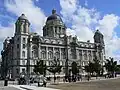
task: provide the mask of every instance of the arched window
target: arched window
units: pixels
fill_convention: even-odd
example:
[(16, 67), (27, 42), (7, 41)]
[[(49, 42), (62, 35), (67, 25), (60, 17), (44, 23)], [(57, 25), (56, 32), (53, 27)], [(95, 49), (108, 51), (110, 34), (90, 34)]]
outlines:
[(71, 50), (71, 57), (72, 59), (76, 59), (76, 50), (77, 49), (73, 48)]
[(53, 52), (51, 51), (48, 52), (48, 57), (49, 59), (53, 59)]
[(85, 52), (84, 56), (84, 60), (87, 60), (87, 54)]
[(89, 56), (89, 61), (93, 60), (92, 59), (92, 58), (91, 54), (87, 55)]
[(62, 52), (61, 54), (61, 58), (64, 59), (65, 59), (65, 52)]
[(34, 58), (38, 57), (38, 47), (34, 45), (32, 48), (33, 52), (32, 50), (32, 57)]
[(57, 52), (55, 54), (56, 59), (59, 59), (60, 58), (60, 54), (61, 53)]
[(46, 53), (47, 52), (43, 51), (41, 53), (41, 58), (44, 59), (46, 58)]
[(83, 54), (79, 53), (79, 59), (82, 60), (82, 55)]

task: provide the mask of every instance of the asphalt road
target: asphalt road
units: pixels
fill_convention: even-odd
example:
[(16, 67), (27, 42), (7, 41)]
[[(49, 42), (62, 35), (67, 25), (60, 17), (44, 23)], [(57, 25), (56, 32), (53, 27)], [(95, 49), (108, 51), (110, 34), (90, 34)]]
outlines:
[(0, 87), (0, 90), (21, 90), (13, 87), (6, 86), (8, 87)]
[(120, 78), (118, 79), (104, 80), (96, 81), (84, 82), (70, 83), (64, 83), (56, 85), (52, 85), (48, 87), (50, 87), (63, 90), (120, 90)]

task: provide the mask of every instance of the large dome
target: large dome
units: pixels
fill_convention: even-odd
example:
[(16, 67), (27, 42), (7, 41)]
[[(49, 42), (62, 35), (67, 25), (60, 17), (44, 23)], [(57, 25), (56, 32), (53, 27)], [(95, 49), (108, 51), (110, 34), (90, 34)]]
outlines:
[(61, 17), (57, 14), (56, 15), (56, 10), (53, 9), (52, 11), (52, 15), (50, 15), (47, 19), (47, 21), (53, 20), (57, 20), (62, 21)]

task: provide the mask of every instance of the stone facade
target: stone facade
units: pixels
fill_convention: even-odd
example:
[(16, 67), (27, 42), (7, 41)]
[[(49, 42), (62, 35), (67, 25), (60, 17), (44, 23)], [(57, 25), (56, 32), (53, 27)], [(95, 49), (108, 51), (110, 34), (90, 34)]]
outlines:
[[(47, 19), (45, 26), (43, 28), (43, 36), (41, 36), (36, 33), (31, 33), (29, 29), (30, 29), (30, 23), (26, 16), (23, 14), (19, 17), (15, 24), (15, 32), (14, 37), (5, 39), (4, 43), (3, 44), (3, 49), (1, 53), (2, 57), (2, 65), (4, 69), (2, 74), (4, 75), (7, 73), (3, 72), (7, 70), (11, 78), (15, 78), (19, 76), (20, 74), (29, 70), (28, 72), (31, 74), (33, 74), (33, 67), (35, 64), (37, 60), (44, 60), (44, 64), (45, 62), (48, 67), (50, 65), (52, 60), (55, 58), (60, 60), (60, 64), (63, 66), (62, 70), (63, 71), (59, 74), (64, 75), (65, 71), (65, 65), (66, 59), (68, 62), (68, 68), (70, 68), (72, 62), (75, 61), (78, 65), (83, 67), (93, 60), (95, 56), (97, 56), (101, 62), (103, 65), (103, 63), (105, 59), (105, 48), (103, 35), (101, 34), (99, 30), (96, 31), (94, 37), (94, 43), (92, 43), (88, 40), (87, 42), (78, 41), (77, 37), (69, 36), (66, 35), (66, 28), (67, 28), (59, 15), (56, 14), (56, 10), (52, 10), (52, 15), (50, 15)], [(47, 72), (47, 75), (49, 75), (52, 73)], [(84, 70), (80, 71), (83, 72), (83, 71)]]

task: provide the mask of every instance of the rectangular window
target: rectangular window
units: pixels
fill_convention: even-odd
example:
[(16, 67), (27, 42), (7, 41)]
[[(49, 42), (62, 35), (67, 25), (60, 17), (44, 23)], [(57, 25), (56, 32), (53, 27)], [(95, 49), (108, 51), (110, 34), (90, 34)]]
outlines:
[(22, 64), (25, 65), (25, 60), (22, 60)]
[(17, 41), (19, 41), (19, 38), (17, 38)]
[(57, 27), (55, 27), (55, 33), (57, 33)]
[(61, 33), (61, 27), (59, 27), (59, 33)]
[(19, 74), (19, 69), (16, 69), (16, 73)]
[(23, 44), (23, 49), (25, 49), (25, 44)]
[(19, 56), (19, 51), (17, 51), (17, 59)]
[(25, 57), (25, 51), (22, 51), (22, 57)]
[(17, 59), (17, 65), (19, 65), (19, 61)]
[(26, 38), (23, 38), (23, 43), (26, 43)]
[(19, 44), (17, 44), (17, 48), (19, 49)]
[(25, 72), (25, 68), (22, 68), (22, 72)]

